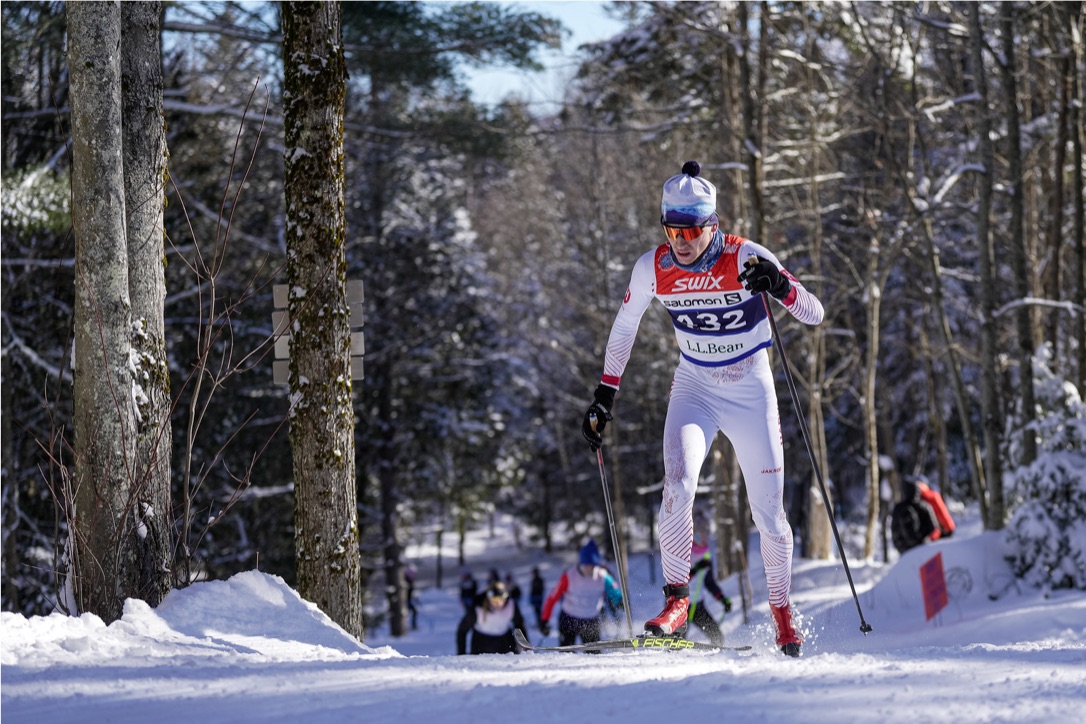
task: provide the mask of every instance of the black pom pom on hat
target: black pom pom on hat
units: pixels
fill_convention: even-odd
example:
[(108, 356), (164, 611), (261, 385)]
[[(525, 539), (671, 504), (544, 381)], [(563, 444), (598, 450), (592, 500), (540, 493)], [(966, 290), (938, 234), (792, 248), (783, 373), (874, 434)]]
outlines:
[(681, 173), (693, 177), (697, 177), (700, 173), (701, 168), (699, 162), (691, 160), (684, 163), (681, 170)]

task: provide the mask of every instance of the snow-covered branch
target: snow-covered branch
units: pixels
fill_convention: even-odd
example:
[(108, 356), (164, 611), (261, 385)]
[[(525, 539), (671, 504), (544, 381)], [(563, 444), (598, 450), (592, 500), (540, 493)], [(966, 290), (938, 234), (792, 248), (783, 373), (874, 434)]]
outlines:
[(1036, 306), (1053, 308), (1065, 310), (1073, 315), (1083, 314), (1086, 313), (1086, 308), (1069, 301), (1061, 301), (1038, 298), (1027, 297), (1009, 302), (993, 312), (993, 318), (997, 318), (1015, 309), (1025, 306)]

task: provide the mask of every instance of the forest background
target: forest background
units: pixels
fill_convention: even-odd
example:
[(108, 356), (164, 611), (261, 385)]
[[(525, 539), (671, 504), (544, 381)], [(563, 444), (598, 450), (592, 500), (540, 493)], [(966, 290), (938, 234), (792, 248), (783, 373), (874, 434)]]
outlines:
[[(811, 435), (810, 455), (782, 380), (779, 393), (786, 450), (786, 505), (803, 556), (836, 556), (813, 460), (823, 472), (838, 521), (865, 529), (863, 557), (888, 556), (884, 521), (903, 476), (924, 474), (950, 498), (979, 504), (987, 528), (1007, 528), (1023, 542), (1016, 570), (1040, 585), (1086, 587), (1086, 495), (1081, 391), (1086, 381), (1082, 129), (1083, 3), (613, 3), (625, 31), (578, 50), (579, 68), (558, 113), (544, 113), (515, 98), (494, 106), (475, 103), (459, 70), (465, 64), (535, 65), (540, 51), (562, 42), (560, 23), (512, 4), (344, 3), (343, 36), (348, 77), (344, 131), (347, 278), (364, 282), (364, 378), (353, 383), (355, 462), (365, 617), (402, 619), (402, 549), (409, 541), (458, 539), (499, 510), (518, 516), (526, 544), (552, 549), (553, 539), (610, 541), (596, 463), (579, 436), (580, 421), (600, 373), (607, 334), (636, 257), (659, 244), (659, 187), (686, 159), (697, 159), (717, 188), (724, 229), (766, 244), (824, 303), (828, 318), (819, 328), (803, 329), (780, 316), (781, 333)], [(275, 286), (286, 282), (282, 19), (276, 3), (164, 3), (161, 40), (168, 175), (165, 220), (165, 340), (171, 390), (174, 585), (256, 568), (296, 582), (294, 490), (286, 423), (292, 400), (273, 379)], [(30, 614), (53, 611), (64, 582), (73, 423), (73, 312), (75, 289), (66, 10), (64, 3), (3, 3), (3, 608)], [(675, 355), (668, 315), (656, 308), (645, 315), (604, 449), (621, 546), (649, 548), (662, 468), (659, 439)], [(748, 518), (738, 469), (722, 438), (705, 466), (703, 485), (718, 528), (720, 576), (743, 567)]]

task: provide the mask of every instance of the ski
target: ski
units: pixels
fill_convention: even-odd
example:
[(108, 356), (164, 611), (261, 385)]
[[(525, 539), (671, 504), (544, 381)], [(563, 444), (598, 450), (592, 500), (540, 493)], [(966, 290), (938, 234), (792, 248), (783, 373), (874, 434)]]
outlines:
[(657, 636), (646, 634), (639, 636), (604, 640), (592, 643), (557, 646), (536, 646), (530, 643), (522, 631), (514, 628), (514, 638), (519, 646), (526, 651), (545, 652), (549, 651), (564, 652), (588, 652), (625, 649), (678, 651), (685, 650), (720, 651), (724, 650), (737, 651), (750, 651), (752, 646), (722, 647), (703, 642), (693, 641), (677, 637)]

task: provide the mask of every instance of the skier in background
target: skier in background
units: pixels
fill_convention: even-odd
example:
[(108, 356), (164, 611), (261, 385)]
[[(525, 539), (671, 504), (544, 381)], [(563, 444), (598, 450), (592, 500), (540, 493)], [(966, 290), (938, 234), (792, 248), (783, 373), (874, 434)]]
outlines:
[(731, 611), (732, 605), (731, 601), (723, 592), (715, 579), (712, 563), (712, 557), (709, 550), (710, 522), (704, 511), (698, 510), (693, 514), (693, 541), (691, 551), (691, 559), (694, 563), (691, 568), (689, 622), (695, 625), (705, 633), (710, 643), (723, 647), (724, 637), (719, 625), (703, 603), (704, 599), (701, 595), (703, 589), (722, 604), (725, 614)]
[(471, 607), (460, 621), (457, 632), (457, 655), (465, 655), (468, 651), (467, 638), (471, 635), (470, 654), (504, 653), (519, 653), (513, 634), (514, 628), (524, 629), (524, 620), (517, 604), (509, 595), (504, 583), (499, 580), (490, 584), (484, 591), (476, 596)]
[(593, 643), (600, 640), (600, 616), (605, 598), (618, 607), (623, 604), (621, 591), (614, 579), (600, 564), (601, 560), (595, 540), (589, 539), (579, 552), (579, 561), (577, 565), (563, 572), (558, 581), (545, 600), (540, 617), (540, 630), (544, 636), (549, 635), (549, 620), (555, 606), (561, 603), (558, 627), (560, 645), (574, 644), (579, 636), (583, 643)]
[(780, 420), (768, 350), (773, 341), (764, 291), (802, 323), (820, 324), (824, 315), (822, 304), (797, 281), (765, 246), (721, 231), (716, 210), (716, 187), (701, 177), (699, 163), (688, 160), (681, 172), (663, 183), (660, 219), (667, 242), (638, 258), (607, 343), (602, 376), (581, 430), (594, 452), (602, 446), (603, 427), (612, 419), (615, 397), (635, 341), (641, 318), (653, 299), (658, 299), (670, 313), (680, 354), (671, 389), (663, 435), (664, 486), (658, 524), (665, 599), (664, 609), (644, 625), (651, 634), (682, 636), (687, 631), (692, 534), (692, 509), (700, 470), (717, 430), (729, 437), (741, 467), (754, 521), (761, 535), (761, 547), (777, 644), (786, 655), (799, 656), (802, 638), (794, 626), (790, 599), (793, 535), (783, 507), (784, 459)]

